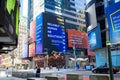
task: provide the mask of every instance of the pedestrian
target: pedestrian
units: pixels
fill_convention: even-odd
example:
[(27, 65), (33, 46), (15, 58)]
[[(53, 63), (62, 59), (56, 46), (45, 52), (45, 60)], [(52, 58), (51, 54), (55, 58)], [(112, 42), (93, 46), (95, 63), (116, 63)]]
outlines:
[(6, 71), (6, 77), (8, 77), (9, 70), (7, 66), (5, 73)]
[(37, 67), (36, 73), (36, 77), (40, 77), (40, 73), (41, 71), (40, 67)]

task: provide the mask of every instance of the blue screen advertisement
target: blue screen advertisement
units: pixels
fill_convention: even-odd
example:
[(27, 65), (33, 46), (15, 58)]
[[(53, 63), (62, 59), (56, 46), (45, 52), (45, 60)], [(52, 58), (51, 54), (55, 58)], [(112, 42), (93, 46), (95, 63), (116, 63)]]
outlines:
[(111, 51), (112, 59), (112, 65), (115, 66), (120, 66), (120, 50), (114, 50), (116, 51)]
[(96, 55), (95, 53), (96, 59), (96, 67), (98, 67), (102, 65), (106, 65), (104, 64), (107, 63), (107, 55), (105, 49), (103, 49), (96, 51)]
[(43, 38), (42, 33), (42, 25), (43, 27), (42, 22), (42, 14), (41, 14), (37, 16), (36, 19), (36, 54), (42, 54), (43, 47), (42, 42), (43, 44), (42, 40), (42, 36)]
[(88, 31), (89, 42), (90, 46), (90, 50), (94, 50), (100, 48), (102, 48), (101, 33), (100, 30), (100, 24), (98, 24), (98, 26), (94, 28), (94, 29), (89, 32)]
[(28, 47), (27, 40), (26, 36), (21, 37), (23, 38), (22, 43), (22, 58), (27, 58), (28, 56)]
[(24, 43), (22, 43), (22, 58), (24, 58), (28, 57), (28, 45)]
[(110, 39), (111, 43), (114, 44), (120, 43), (120, 2), (119, 2), (117, 3), (116, 3), (112, 5), (108, 6), (110, 7), (105, 8), (106, 12), (106, 16), (107, 18), (109, 31)]
[(66, 52), (66, 35), (64, 30), (64, 26), (59, 26), (61, 25), (51, 23), (47, 23), (48, 28), (47, 35), (48, 33), (48, 38), (49, 38), (52, 44), (50, 45), (56, 46), (57, 49), (61, 52)]

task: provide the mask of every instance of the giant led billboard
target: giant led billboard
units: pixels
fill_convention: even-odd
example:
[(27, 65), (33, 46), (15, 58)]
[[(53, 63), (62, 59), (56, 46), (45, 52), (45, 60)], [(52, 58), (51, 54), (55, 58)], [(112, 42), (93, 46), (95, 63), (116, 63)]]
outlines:
[(63, 27), (57, 24), (49, 23), (47, 23), (47, 36), (50, 41), (51, 41), (51, 45), (57, 46), (55, 47), (59, 50), (58, 51), (62, 52), (66, 52), (66, 41), (65, 43), (66, 39), (65, 41), (66, 37), (65, 32), (63, 28), (61, 28)]
[(87, 31), (89, 31), (96, 27), (97, 25), (96, 10), (94, 9), (96, 9), (95, 6), (95, 4), (92, 4), (91, 6), (87, 8), (86, 13), (87, 13), (86, 16), (87, 20), (86, 18), (87, 22), (86, 20), (87, 24), (87, 28), (88, 26)]
[(22, 58), (27, 58), (28, 56), (28, 48), (27, 39), (24, 35), (22, 38), (23, 38), (22, 43)]
[(107, 61), (107, 55), (105, 49), (99, 49), (101, 50), (97, 50), (95, 55), (96, 57), (96, 67), (98, 67), (102, 65), (106, 65), (105, 64)]
[(47, 48), (50, 52), (54, 51), (61, 52), (66, 52), (66, 36), (64, 24), (64, 18), (49, 14), (45, 13), (44, 14), (44, 29), (43, 27), (44, 32), (43, 36), (44, 42), (43, 40), (44, 46), (44, 48)]
[(102, 48), (101, 33), (100, 30), (100, 24), (98, 24), (98, 26), (93, 29), (92, 30), (88, 32), (89, 42), (90, 47), (89, 45), (90, 49), (90, 50), (94, 50), (100, 48)]
[(87, 49), (88, 47), (88, 38), (86, 33), (84, 32), (79, 31), (72, 29), (68, 29), (68, 47), (74, 47), (75, 46), (77, 48), (82, 48)]
[(66, 36), (64, 24), (64, 18), (59, 16), (57, 16), (50, 14), (46, 13), (42, 13), (36, 17), (36, 54), (40, 54), (44, 53), (46, 49), (50, 52), (55, 51), (60, 52), (64, 52), (62, 53), (66, 52)]
[(33, 20), (30, 24), (30, 41), (29, 39), (30, 43), (35, 41), (36, 39), (36, 22), (34, 21)]
[(35, 56), (35, 43), (31, 43), (29, 46), (29, 57), (31, 57)]
[(105, 10), (106, 10), (106, 15), (108, 24), (110, 39), (111, 43), (114, 44), (120, 43), (120, 2), (116, 3), (107, 7)]
[(42, 25), (43, 21), (43, 19), (42, 21), (43, 17), (41, 13), (40, 16), (39, 14), (36, 18), (36, 54), (41, 54), (43, 49), (43, 37), (42, 39), (43, 35), (43, 23)]

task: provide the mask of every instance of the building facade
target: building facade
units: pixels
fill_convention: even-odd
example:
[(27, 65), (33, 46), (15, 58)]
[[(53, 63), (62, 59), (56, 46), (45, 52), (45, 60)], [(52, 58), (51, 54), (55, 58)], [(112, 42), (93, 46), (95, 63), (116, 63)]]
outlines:
[[(28, 3), (29, 3), (28, 7), (29, 5), (28, 10), (30, 11), (27, 11), (31, 13), (29, 15), (28, 13), (28, 18), (30, 22), (29, 23), (30, 25), (31, 22), (36, 20), (38, 16), (42, 13), (47, 14), (54, 17), (54, 16), (58, 18), (55, 19), (59, 19), (58, 22), (59, 24), (59, 22), (62, 23), (59, 21), (63, 20), (62, 24), (64, 24), (65, 30), (66, 34), (67, 33), (67, 29), (73, 29), (81, 31), (86, 32), (86, 19), (85, 14), (86, 16), (85, 12), (84, 7), (85, 9), (85, 1), (83, 0), (81, 0), (81, 2), (78, 0), (29, 0)], [(76, 50), (77, 54), (80, 55), (80, 54), (83, 55), (87, 56), (87, 49), (80, 49)], [(73, 50), (72, 47), (68, 49), (68, 52), (72, 54), (73, 55), (72, 52), (73, 54)], [(46, 20), (44, 21), (43, 22), (43, 23), (47, 20), (50, 21), (47, 19), (51, 19), (46, 17), (45, 16)], [(54, 21), (53, 23), (52, 22), (52, 26), (54, 22), (54, 25), (56, 25)], [(45, 27), (50, 25), (45, 25), (47, 26), (42, 25)], [(47, 35), (49, 33), (43, 33)], [(47, 52), (48, 50), (50, 51), (47, 47)], [(51, 42), (50, 46), (52, 44)], [(49, 23), (48, 21), (47, 23)], [(31, 26), (27, 26), (29, 27)], [(36, 26), (37, 28), (37, 25)], [(47, 31), (47, 28), (46, 29)]]
[[(78, 11), (77, 8), (79, 5), (77, 4), (76, 3), (77, 0), (51, 0), (53, 1), (47, 0), (31, 0), (30, 3), (31, 3), (30, 8), (31, 15), (30, 16), (30, 20), (34, 20), (36, 17), (38, 15), (42, 12), (50, 13), (56, 15), (61, 16), (65, 18), (65, 22), (69, 28), (73, 28), (77, 29), (79, 25), (80, 26), (86, 27), (85, 20), (83, 17), (80, 18), (81, 15), (83, 15), (85, 14), (80, 12), (76, 12)], [(83, 0), (83, 4), (85, 3)], [(80, 17), (77, 17), (78, 16)]]
[[(93, 45), (90, 41), (91, 45), (90, 43), (90, 48), (95, 48), (91, 50), (95, 52), (96, 61), (96, 65), (97, 67), (105, 64), (106, 62), (108, 65), (108, 57), (107, 53), (108, 54), (107, 50), (106, 41), (110, 39), (111, 41), (110, 36), (111, 35), (113, 35), (109, 33), (110, 29), (110, 27), (107, 22), (106, 17), (107, 19), (106, 13), (105, 11), (106, 7), (111, 6), (111, 5), (116, 3), (120, 1), (118, 0), (109, 0), (111, 1), (105, 0), (90, 0), (87, 5), (86, 10), (88, 12), (88, 16), (94, 13), (93, 12), (93, 11), (90, 11), (90, 9), (94, 10), (94, 11), (95, 16), (93, 18), (92, 16), (88, 17), (88, 21), (89, 19), (88, 23), (90, 24), (87, 25), (88, 29), (88, 32), (89, 40), (94, 41)], [(112, 44), (111, 47), (111, 51), (112, 65), (115, 66), (120, 66), (120, 63), (118, 62), (120, 55), (118, 52), (120, 51), (119, 47), (119, 43), (115, 44), (117, 45)], [(100, 27), (101, 28), (97, 31), (101, 31), (99, 33), (95, 32), (96, 28), (97, 28)], [(99, 40), (101, 42), (97, 43), (99, 41), (96, 39), (98, 39), (97, 36), (101, 37), (101, 39), (99, 39)], [(90, 19), (94, 19), (96, 21), (92, 22), (91, 22), (92, 20)], [(92, 36), (93, 37), (89, 36), (92, 34), (96, 34)], [(99, 26), (98, 25), (99, 23)]]

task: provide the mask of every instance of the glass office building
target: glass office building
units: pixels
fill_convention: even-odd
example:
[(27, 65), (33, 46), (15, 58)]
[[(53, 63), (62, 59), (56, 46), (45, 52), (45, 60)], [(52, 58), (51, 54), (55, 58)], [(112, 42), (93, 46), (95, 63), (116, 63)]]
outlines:
[[(84, 0), (81, 0), (82, 3), (78, 3), (78, 0), (29, 0), (30, 5), (29, 9), (30, 11), (30, 15), (29, 13), (30, 19), (31, 21), (35, 19), (37, 15), (38, 15), (42, 12), (44, 12), (56, 15), (57, 16), (61, 16), (65, 18), (66, 28), (71, 28), (76, 29), (79, 27), (77, 26), (86, 27), (85, 18), (85, 13), (84, 9), (85, 5), (84, 6), (85, 2)], [(83, 6), (84, 7), (79, 7), (79, 5)], [(80, 10), (81, 8), (82, 10), (82, 11)]]

